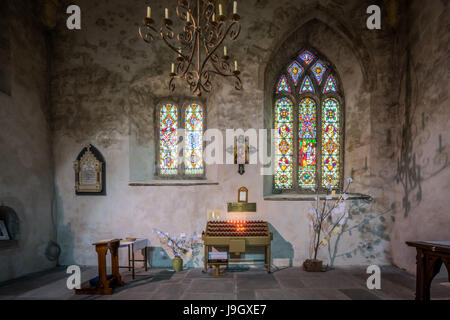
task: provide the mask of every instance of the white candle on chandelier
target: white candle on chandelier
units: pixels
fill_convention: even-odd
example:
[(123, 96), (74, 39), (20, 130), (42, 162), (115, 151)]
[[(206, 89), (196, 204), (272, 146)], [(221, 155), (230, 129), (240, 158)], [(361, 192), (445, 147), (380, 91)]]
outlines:
[(187, 14), (187, 22), (190, 22), (190, 15), (188, 11)]
[(234, 62), (235, 71), (238, 71), (238, 63), (236, 59)]
[(237, 14), (237, 1), (234, 1), (233, 4), (233, 14)]
[(178, 49), (178, 56), (181, 56), (182, 50), (180, 46)]
[(151, 8), (149, 5), (147, 8), (147, 18), (151, 18)]
[(168, 8), (165, 8), (165, 19), (169, 19), (169, 13)]
[(222, 16), (222, 4), (219, 4), (219, 15)]
[(212, 22), (215, 22), (215, 13), (213, 13), (212, 18)]
[(228, 47), (224, 46), (224, 56), (227, 56), (227, 48)]
[(175, 66), (173, 62), (171, 65), (171, 72), (172, 74), (175, 73)]

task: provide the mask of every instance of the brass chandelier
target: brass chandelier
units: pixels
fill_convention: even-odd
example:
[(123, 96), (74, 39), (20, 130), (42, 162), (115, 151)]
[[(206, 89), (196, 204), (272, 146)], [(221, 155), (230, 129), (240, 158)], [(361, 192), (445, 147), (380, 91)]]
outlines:
[(232, 14), (226, 17), (226, 1), (215, 0), (178, 0), (176, 11), (176, 16), (184, 25), (178, 34), (173, 29), (174, 22), (169, 17), (169, 10), (165, 7), (165, 14), (158, 31), (151, 16), (151, 7), (147, 7), (147, 15), (144, 19), (143, 25), (139, 27), (139, 35), (145, 42), (150, 43), (159, 38), (176, 54), (176, 62), (171, 64), (169, 88), (173, 92), (175, 88), (174, 79), (180, 78), (185, 80), (194, 94), (200, 96), (202, 91), (210, 92), (212, 85), (211, 81), (214, 75), (234, 78), (234, 86), (236, 90), (242, 90), (242, 84), (239, 74), (238, 64), (235, 59), (233, 66), (226, 46), (223, 46), (223, 53), (219, 49), (226, 39), (236, 40), (240, 33), (240, 17), (237, 13), (237, 2), (234, 1)]

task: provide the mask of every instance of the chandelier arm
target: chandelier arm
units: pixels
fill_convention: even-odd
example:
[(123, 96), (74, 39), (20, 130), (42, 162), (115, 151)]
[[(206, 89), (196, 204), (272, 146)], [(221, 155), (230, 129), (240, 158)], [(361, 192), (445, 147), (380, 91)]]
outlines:
[(208, 24), (208, 22), (211, 18), (214, 12), (215, 7), (213, 3), (214, 2), (207, 0), (209, 1), (202, 1), (203, 6), (202, 11), (206, 21)]
[[(139, 34), (142, 40), (143, 39), (146, 43), (150, 43), (155, 40), (155, 36), (159, 33), (158, 32), (154, 27), (149, 24), (145, 24), (141, 26), (139, 26)], [(143, 30), (143, 29), (147, 29), (148, 32), (144, 33)], [(155, 34), (154, 36), (152, 33), (152, 32)]]
[[(187, 48), (191, 49), (192, 47), (193, 37), (194, 39), (193, 34), (195, 34), (195, 29), (185, 26), (183, 32), (178, 34), (177, 37), (178, 42), (180, 42), (180, 45), (184, 47), (185, 49)], [(179, 54), (183, 56), (183, 57), (187, 57), (181, 53)]]
[(235, 89), (237, 90), (241, 90), (242, 88), (242, 82), (238, 74), (237, 73), (225, 74), (219, 71), (209, 70), (206, 71), (208, 72), (219, 75), (225, 77), (234, 77), (235, 79)]
[(238, 24), (237, 22), (239, 21), (234, 21), (235, 24), (236, 22), (238, 27), (238, 29), (236, 31), (232, 30), (230, 32), (230, 39), (233, 40), (233, 41), (237, 39), (240, 34), (241, 28), (241, 26), (239, 22)]
[(204, 60), (200, 69), (201, 70), (202, 70), (212, 54), (216, 51), (218, 47), (222, 44), (232, 27), (237, 23), (238, 23), (237, 21), (233, 21), (227, 28), (226, 31), (215, 46), (209, 51), (207, 48), (207, 54)]
[[(228, 37), (232, 40), (236, 40), (240, 34), (241, 28), (238, 15), (234, 14), (228, 19), (222, 16), (216, 21), (212, 20), (215, 9), (214, 0), (179, 0), (176, 9), (177, 20), (186, 21), (181, 32), (177, 33), (174, 40), (175, 33), (172, 27), (173, 21), (167, 18), (163, 20), (159, 32), (153, 25), (153, 20), (149, 18), (144, 18), (144, 25), (139, 27), (139, 35), (145, 42), (150, 43), (159, 37), (177, 56), (176, 60), (177, 70), (170, 73), (169, 90), (175, 91), (175, 78), (184, 78), (190, 87), (191, 91), (200, 96), (202, 91), (210, 92), (212, 88), (211, 80), (215, 74), (225, 77), (234, 77), (235, 88), (241, 91), (242, 85), (238, 70), (233, 71), (226, 54), (222, 59), (216, 52)], [(207, 65), (210, 60), (210, 69)]]
[[(217, 57), (217, 59), (216, 61), (216, 59), (211, 58), (211, 64), (214, 68), (217, 71), (214, 73), (217, 73), (223, 76), (230, 76), (234, 75), (234, 73), (228, 70), (232, 69), (231, 68), (229, 64), (225, 61), (220, 62), (218, 61), (217, 60), (220, 59), (215, 55), (212, 57)], [(227, 67), (226, 69), (224, 66), (225, 64)], [(212, 69), (211, 72), (214, 72)], [(219, 67), (218, 65), (219, 63)]]
[[(180, 21), (186, 21), (187, 19), (187, 12), (189, 12), (190, 11), (189, 4), (188, 5), (187, 2), (183, 3), (185, 1), (178, 1), (178, 4), (176, 8), (176, 14)], [(185, 11), (184, 13), (182, 10), (183, 8)], [(187, 5), (186, 7), (186, 3)]]
[(179, 54), (178, 49), (169, 42), (162, 32), (160, 33), (160, 37), (168, 47), (172, 49), (175, 53)]
[[(191, 42), (193, 42), (192, 49), (191, 47), (191, 52), (188, 59), (186, 68), (182, 73), (182, 77), (185, 77), (186, 74), (190, 68), (191, 65), (193, 65), (192, 61), (194, 57), (195, 51), (196, 43), (198, 40), (196, 36), (194, 37), (193, 37)], [(194, 31), (194, 35), (196, 32), (197, 31)]]

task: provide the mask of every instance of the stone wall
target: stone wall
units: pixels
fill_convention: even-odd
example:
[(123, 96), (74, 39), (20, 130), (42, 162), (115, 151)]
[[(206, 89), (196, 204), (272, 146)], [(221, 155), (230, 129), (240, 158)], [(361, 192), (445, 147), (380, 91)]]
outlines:
[(45, 256), (49, 241), (56, 241), (56, 217), (52, 209), (54, 190), (51, 134), (49, 122), (48, 91), (48, 58), (47, 38), (44, 30), (39, 22), (37, 2), (25, 1), (2, 1), (2, 38), (8, 41), (9, 56), (7, 60), (9, 90), (0, 93), (0, 214), (3, 219), (9, 219), (8, 223), (14, 242), (0, 242), (0, 282), (55, 266), (55, 261), (51, 261)]
[[(172, 234), (201, 232), (205, 227), (207, 209), (219, 209), (224, 215), (227, 202), (235, 201), (238, 187), (245, 186), (249, 189), (249, 201), (257, 203), (257, 217), (268, 221), (275, 234), (274, 264), (287, 260), (294, 265), (300, 265), (309, 253), (309, 222), (306, 217), (312, 203), (308, 201), (276, 201), (264, 199), (264, 178), (260, 173), (261, 165), (247, 165), (245, 175), (239, 176), (236, 165), (211, 165), (207, 167), (206, 179), (212, 185), (180, 186), (130, 186), (129, 182), (154, 182), (152, 165), (155, 155), (154, 114), (158, 103), (170, 97), (181, 98), (189, 95), (180, 82), (173, 96), (168, 89), (168, 73), (173, 58), (161, 43), (149, 46), (139, 38), (137, 28), (145, 13), (145, 2), (137, 1), (117, 1), (76, 1), (82, 11), (82, 30), (72, 31), (65, 29), (66, 16), (62, 9), (55, 35), (54, 70), (51, 83), (54, 126), (55, 173), (58, 220), (58, 241), (62, 248), (62, 263), (96, 264), (96, 255), (90, 243), (103, 238), (132, 236), (149, 237), (156, 248), (161, 246), (151, 231), (153, 227)], [(337, 264), (389, 263), (389, 239), (395, 196), (392, 190), (395, 175), (394, 158), (395, 144), (388, 140), (397, 120), (389, 111), (395, 103), (395, 93), (391, 91), (393, 38), (391, 27), (372, 32), (366, 28), (366, 8), (371, 3), (363, 1), (239, 1), (239, 11), (242, 18), (242, 32), (237, 42), (228, 45), (229, 53), (238, 60), (242, 69), (243, 91), (236, 93), (231, 82), (220, 79), (210, 95), (206, 96), (207, 128), (232, 129), (264, 128), (270, 107), (269, 99), (275, 75), (286, 59), (307, 44), (322, 52), (328, 60), (336, 66), (343, 83), (346, 104), (345, 177), (352, 175), (355, 181), (351, 191), (370, 195), (374, 200), (369, 204), (356, 200), (348, 204), (352, 214), (348, 230), (340, 234), (336, 255), (329, 256), (327, 250), (323, 250), (321, 257)], [(74, 196), (73, 161), (86, 143), (92, 143), (101, 151), (107, 162), (107, 196)], [(153, 16), (163, 16), (165, 1), (152, 1)]]
[(407, 10), (407, 18), (399, 32), (396, 47), (398, 54), (395, 69), (398, 76), (397, 80), (399, 90), (398, 95), (399, 124), (397, 144), (398, 148), (398, 164), (396, 185), (397, 207), (391, 239), (393, 263), (411, 272), (415, 272), (415, 249), (405, 247), (405, 241), (418, 240), (448, 240), (450, 236), (450, 215), (448, 210), (450, 203), (448, 192), (450, 185), (449, 153), (448, 144), (450, 140), (449, 83), (449, 12), (448, 1), (427, 1), (425, 6), (421, 1), (413, 1)]

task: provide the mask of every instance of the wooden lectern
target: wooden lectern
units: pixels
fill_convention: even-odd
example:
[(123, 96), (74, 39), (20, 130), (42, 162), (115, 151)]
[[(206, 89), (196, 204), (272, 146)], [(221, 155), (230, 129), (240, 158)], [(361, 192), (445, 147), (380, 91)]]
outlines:
[[(78, 294), (112, 294), (113, 290), (112, 286), (115, 285), (123, 286), (125, 284), (122, 280), (119, 272), (119, 268), (118, 251), (120, 244), (120, 239), (112, 239), (108, 240), (104, 240), (94, 243), (95, 247), (98, 257), (98, 266), (99, 280), (95, 287), (87, 288), (76, 289), (74, 293)], [(107, 279), (107, 270), (106, 255), (108, 250), (110, 250), (111, 257), (111, 261), (112, 277), (109, 279)]]

